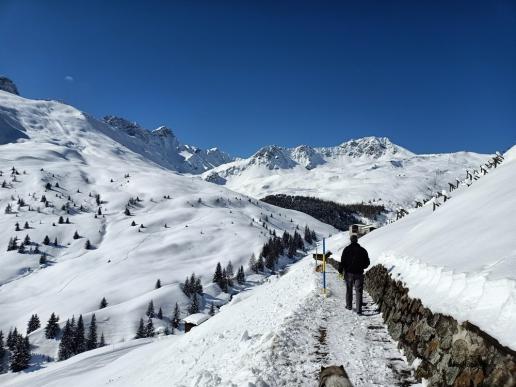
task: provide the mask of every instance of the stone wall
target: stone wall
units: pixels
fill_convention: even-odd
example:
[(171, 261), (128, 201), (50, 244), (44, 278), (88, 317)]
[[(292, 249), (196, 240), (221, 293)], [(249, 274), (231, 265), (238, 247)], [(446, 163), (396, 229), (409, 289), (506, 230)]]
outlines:
[[(398, 342), (398, 346), (404, 353), (410, 364), (417, 358), (420, 363), (415, 376), (428, 380), (430, 386), (516, 386), (516, 352), (504, 346), (472, 324), (467, 322), (461, 324), (451, 317), (438, 313), (433, 313), (421, 303), (420, 299), (413, 299), (408, 296), (408, 290), (401, 282), (391, 278), (386, 268), (378, 264), (367, 271), (365, 288), (378, 305), (392, 338)], [(330, 260), (330, 264), (335, 265), (336, 261)]]

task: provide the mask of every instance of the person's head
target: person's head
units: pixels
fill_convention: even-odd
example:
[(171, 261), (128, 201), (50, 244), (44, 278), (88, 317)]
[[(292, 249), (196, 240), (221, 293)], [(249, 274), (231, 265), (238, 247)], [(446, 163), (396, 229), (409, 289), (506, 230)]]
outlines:
[(351, 233), (350, 238), (351, 243), (356, 243), (358, 242), (358, 238), (356, 234), (352, 234)]

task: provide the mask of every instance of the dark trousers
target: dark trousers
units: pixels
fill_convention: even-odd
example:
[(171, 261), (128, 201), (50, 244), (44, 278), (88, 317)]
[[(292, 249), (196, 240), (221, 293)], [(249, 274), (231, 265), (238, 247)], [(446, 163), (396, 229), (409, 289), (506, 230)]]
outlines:
[(355, 288), (355, 292), (356, 308), (357, 313), (362, 313), (362, 298), (363, 294), (364, 274), (345, 273), (346, 289), (346, 307), (350, 310), (352, 307), (353, 291), (353, 287)]

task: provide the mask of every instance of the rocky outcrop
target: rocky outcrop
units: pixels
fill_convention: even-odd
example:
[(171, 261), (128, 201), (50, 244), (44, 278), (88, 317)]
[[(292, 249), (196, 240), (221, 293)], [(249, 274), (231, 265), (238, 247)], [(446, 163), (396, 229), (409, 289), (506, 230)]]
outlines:
[(171, 129), (162, 126), (152, 131), (147, 130), (136, 123), (132, 122), (120, 117), (112, 116), (106, 116), (103, 120), (112, 130), (105, 133), (135, 152), (141, 154), (145, 157), (167, 168), (183, 173), (201, 174), (215, 167), (233, 160), (230, 156), (216, 148), (205, 150), (192, 146), (181, 144)]
[(18, 89), (17, 88), (14, 82), (8, 78), (3, 76), (0, 76), (0, 90), (8, 92), (12, 94), (19, 95)]
[(365, 285), (366, 289), (378, 305), (392, 337), (403, 351), (409, 362), (419, 364), (416, 371), (417, 378), (428, 380), (430, 386), (453, 386), (457, 387), (482, 386), (516, 386), (516, 352), (502, 345), (496, 340), (469, 322), (459, 323), (452, 317), (438, 313), (434, 313), (423, 305), (420, 300), (409, 297), (407, 288), (400, 281), (392, 279), (387, 269), (379, 264), (367, 271)]

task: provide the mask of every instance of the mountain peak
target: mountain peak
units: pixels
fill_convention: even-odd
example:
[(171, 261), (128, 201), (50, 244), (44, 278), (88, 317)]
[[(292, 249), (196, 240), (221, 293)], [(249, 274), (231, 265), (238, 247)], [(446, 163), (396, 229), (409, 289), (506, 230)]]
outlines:
[(11, 93), (12, 94), (19, 95), (18, 89), (17, 88), (14, 82), (10, 79), (4, 76), (0, 76), (0, 90)]
[(151, 132), (154, 136), (155, 135), (162, 137), (165, 137), (174, 136), (174, 135), (171, 129), (165, 126), (161, 126)]
[(269, 170), (276, 169), (286, 169), (293, 168), (296, 164), (289, 156), (284, 148), (280, 147), (276, 145), (271, 145), (260, 148), (251, 158), (250, 164), (261, 165), (265, 165)]
[(389, 138), (385, 137), (370, 136), (357, 139), (352, 139), (343, 143), (338, 147), (347, 155), (354, 158), (365, 157), (373, 158), (377, 159), (386, 156), (412, 156), (413, 153), (393, 143)]

